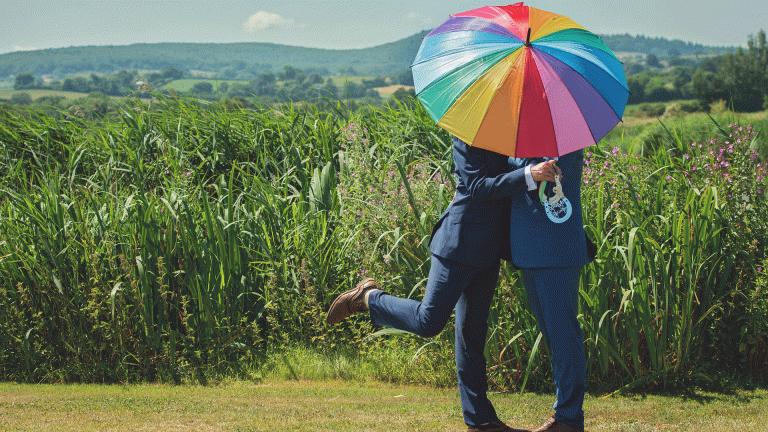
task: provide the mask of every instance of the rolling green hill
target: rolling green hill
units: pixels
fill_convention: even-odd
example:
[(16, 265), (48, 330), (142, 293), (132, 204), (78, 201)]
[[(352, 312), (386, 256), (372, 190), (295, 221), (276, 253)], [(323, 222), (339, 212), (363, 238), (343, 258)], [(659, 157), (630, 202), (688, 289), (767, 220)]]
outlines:
[[(336, 50), (308, 48), (265, 43), (231, 43), (225, 44), (187, 43), (136, 44), (124, 46), (90, 46), (62, 48), (0, 54), (0, 81), (27, 72), (39, 77), (46, 75), (58, 78), (82, 72), (108, 74), (123, 70), (159, 70), (171, 66), (187, 73), (194, 71), (209, 78), (215, 76), (224, 79), (250, 79), (262, 73), (280, 71), (286, 66), (317, 72), (323, 75), (396, 75), (408, 69), (427, 31), (425, 31), (398, 41), (364, 49)], [(643, 36), (616, 35), (602, 36), (608, 46), (615, 51), (627, 51), (643, 53), (653, 53), (662, 57), (672, 53), (710, 55), (720, 54), (734, 48), (722, 47), (710, 47), (677, 40), (671, 41), (661, 38), (650, 38)]]
[(615, 52), (634, 52), (646, 54), (653, 54), (662, 58), (667, 57), (673, 54), (683, 56), (692, 56), (699, 55), (703, 56), (714, 55), (721, 55), (734, 50), (734, 47), (720, 47), (706, 46), (701, 44), (679, 40), (669, 40), (662, 38), (655, 38), (647, 37), (642, 35), (634, 36), (627, 34), (621, 34), (619, 35), (601, 35), (601, 39)]
[(359, 75), (391, 75), (403, 72), (409, 67), (425, 33), (420, 33), (399, 41), (365, 49), (333, 50), (298, 47), (265, 43), (200, 44), (185, 43), (136, 44), (125, 46), (90, 46), (7, 53), (0, 55), (0, 78), (28, 72), (36, 76), (52, 75), (61, 77), (79, 72), (113, 73), (122, 70), (160, 70), (170, 65), (180, 70), (213, 72), (228, 78), (236, 78), (246, 72), (253, 74), (281, 70), (287, 65), (305, 70), (316, 70), (325, 74), (334, 74), (347, 71), (351, 68)]

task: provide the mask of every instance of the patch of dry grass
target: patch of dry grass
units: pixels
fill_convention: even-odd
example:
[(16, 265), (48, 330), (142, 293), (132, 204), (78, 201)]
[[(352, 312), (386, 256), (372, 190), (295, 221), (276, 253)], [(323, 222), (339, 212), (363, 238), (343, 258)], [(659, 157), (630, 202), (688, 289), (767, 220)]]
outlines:
[[(136, 385), (126, 386), (100, 385), (34, 385), (0, 384), (0, 429), (18, 431), (118, 431), (135, 430), (158, 431), (376, 431), (386, 432), (407, 431), (464, 431), (457, 391), (413, 386), (402, 386), (377, 383), (362, 384), (337, 381), (276, 381), (260, 384), (238, 382), (206, 387), (197, 386)], [(685, 396), (622, 396), (606, 399), (588, 397), (585, 403), (587, 431), (681, 431), (766, 430), (768, 426), (768, 390), (738, 392), (728, 395), (705, 393)], [(552, 395), (525, 394), (493, 394), (491, 398), (500, 416), (512, 426), (536, 428), (551, 412)]]
[(402, 88), (406, 90), (414, 89), (414, 86), (408, 86), (397, 84), (384, 87), (379, 87), (373, 88), (383, 97), (387, 97), (393, 94), (398, 90)]
[(0, 99), (10, 99), (14, 93), (28, 93), (33, 100), (43, 97), (63, 97), (69, 100), (85, 97), (87, 96), (87, 94), (74, 92), (55, 90), (39, 89), (28, 89), (24, 90), (4, 90), (0, 91)]

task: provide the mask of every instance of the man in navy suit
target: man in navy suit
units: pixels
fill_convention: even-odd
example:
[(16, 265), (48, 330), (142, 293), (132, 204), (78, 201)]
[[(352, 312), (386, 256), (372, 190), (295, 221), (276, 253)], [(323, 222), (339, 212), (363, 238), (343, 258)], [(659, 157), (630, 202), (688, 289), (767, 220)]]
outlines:
[[(550, 431), (566, 432), (583, 431), (584, 423), (583, 403), (585, 384), (585, 365), (582, 335), (577, 317), (579, 281), (581, 267), (591, 262), (594, 256), (594, 245), (589, 241), (584, 232), (580, 197), (580, 184), (582, 180), (583, 151), (579, 150), (562, 156), (557, 161), (557, 166), (562, 170), (563, 176), (561, 184), (562, 194), (570, 203), (570, 216), (566, 218), (564, 212), (550, 219), (541, 200), (548, 198), (534, 191), (513, 196), (512, 200), (510, 226), (511, 246), (511, 258), (514, 265), (521, 268), (529, 303), (547, 343), (551, 355), (557, 399), (554, 405), (555, 414), (535, 432)], [(516, 169), (526, 165), (539, 163), (545, 159), (510, 159), (511, 168)]]
[(354, 288), (338, 296), (329, 310), (326, 320), (331, 325), (354, 313), (368, 311), (374, 324), (405, 330), (426, 337), (436, 336), (445, 326), (455, 307), (455, 355), (461, 402), (465, 421), (470, 431), (516, 431), (500, 421), (487, 395), (486, 360), (483, 354), (487, 335), (487, 322), (490, 304), (497, 282), (501, 255), (509, 252), (509, 213), (510, 197), (523, 194), (527, 188), (526, 173), (536, 181), (554, 181), (555, 169), (552, 161), (512, 170), (506, 156), (470, 146), (454, 137), (453, 151), (457, 185), (454, 200), (435, 225), (430, 243), (431, 267), (424, 297), (421, 302), (392, 296), (381, 290), (373, 279), (365, 279)]

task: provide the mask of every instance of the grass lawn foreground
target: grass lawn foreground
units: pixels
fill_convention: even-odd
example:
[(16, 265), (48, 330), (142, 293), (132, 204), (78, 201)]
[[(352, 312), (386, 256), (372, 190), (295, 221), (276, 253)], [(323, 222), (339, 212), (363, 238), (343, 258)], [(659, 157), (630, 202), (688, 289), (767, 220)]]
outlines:
[[(259, 384), (235, 382), (211, 386), (132, 385), (36, 385), (0, 383), (0, 431), (123, 431), (132, 430), (155, 431), (405, 431), (464, 431), (457, 390), (375, 383), (353, 383), (341, 381), (269, 381)], [(768, 390), (753, 391), (738, 390), (728, 394), (698, 392), (676, 396), (634, 395), (603, 398), (588, 394), (585, 402), (586, 431), (691, 431), (768, 430)], [(492, 394), (491, 398), (501, 418), (513, 426), (535, 428), (550, 414), (554, 395), (527, 393), (521, 394)]]

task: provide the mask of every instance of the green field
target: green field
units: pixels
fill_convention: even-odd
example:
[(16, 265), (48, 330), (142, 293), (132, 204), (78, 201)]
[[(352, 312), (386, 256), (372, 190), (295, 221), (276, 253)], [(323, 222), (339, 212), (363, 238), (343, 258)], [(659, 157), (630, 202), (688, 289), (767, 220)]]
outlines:
[[(363, 431), (397, 432), (426, 431), (465, 431), (457, 390), (437, 390), (432, 388), (374, 383), (355, 385), (339, 381), (268, 381), (260, 383), (236, 382), (212, 386), (118, 385), (34, 385), (0, 384), (0, 429), (7, 431), (117, 431), (134, 430), (157, 431)], [(585, 401), (585, 430), (635, 432), (658, 431), (686, 431), (707, 432), (761, 430), (768, 428), (768, 390), (736, 391), (725, 394), (692, 391), (681, 395), (639, 395), (608, 398), (588, 394)], [(554, 394), (495, 394), (489, 395), (500, 418), (511, 426), (530, 428), (538, 427), (550, 414)]]
[(360, 85), (362, 84), (363, 80), (371, 80), (377, 78), (376, 76), (344, 76), (335, 75), (335, 76), (324, 77), (325, 81), (330, 78), (335, 86), (340, 87), (344, 86), (346, 82), (351, 82)]
[[(215, 91), (222, 83), (247, 85), (249, 81), (237, 81), (209, 79), (182, 79), (175, 80), (170, 83), (163, 86), (163, 89), (172, 89), (179, 92), (185, 92), (191, 90), (195, 84), (202, 82), (209, 82), (213, 87)], [(324, 81), (330, 79), (337, 88), (343, 88), (346, 82), (351, 82), (362, 86), (363, 80), (371, 80), (377, 78), (374, 76), (327, 76), (323, 77)], [(374, 88), (383, 97), (388, 97), (394, 93), (400, 88), (412, 89), (413, 87), (397, 85)]]
[(247, 85), (249, 81), (231, 81), (227, 80), (205, 79), (182, 79), (178, 80), (175, 80), (163, 86), (163, 89), (172, 89), (176, 91), (183, 92), (189, 91), (193, 88), (195, 84), (202, 82), (210, 83), (215, 91), (221, 83), (228, 83), (229, 85), (236, 84), (240, 84)]

